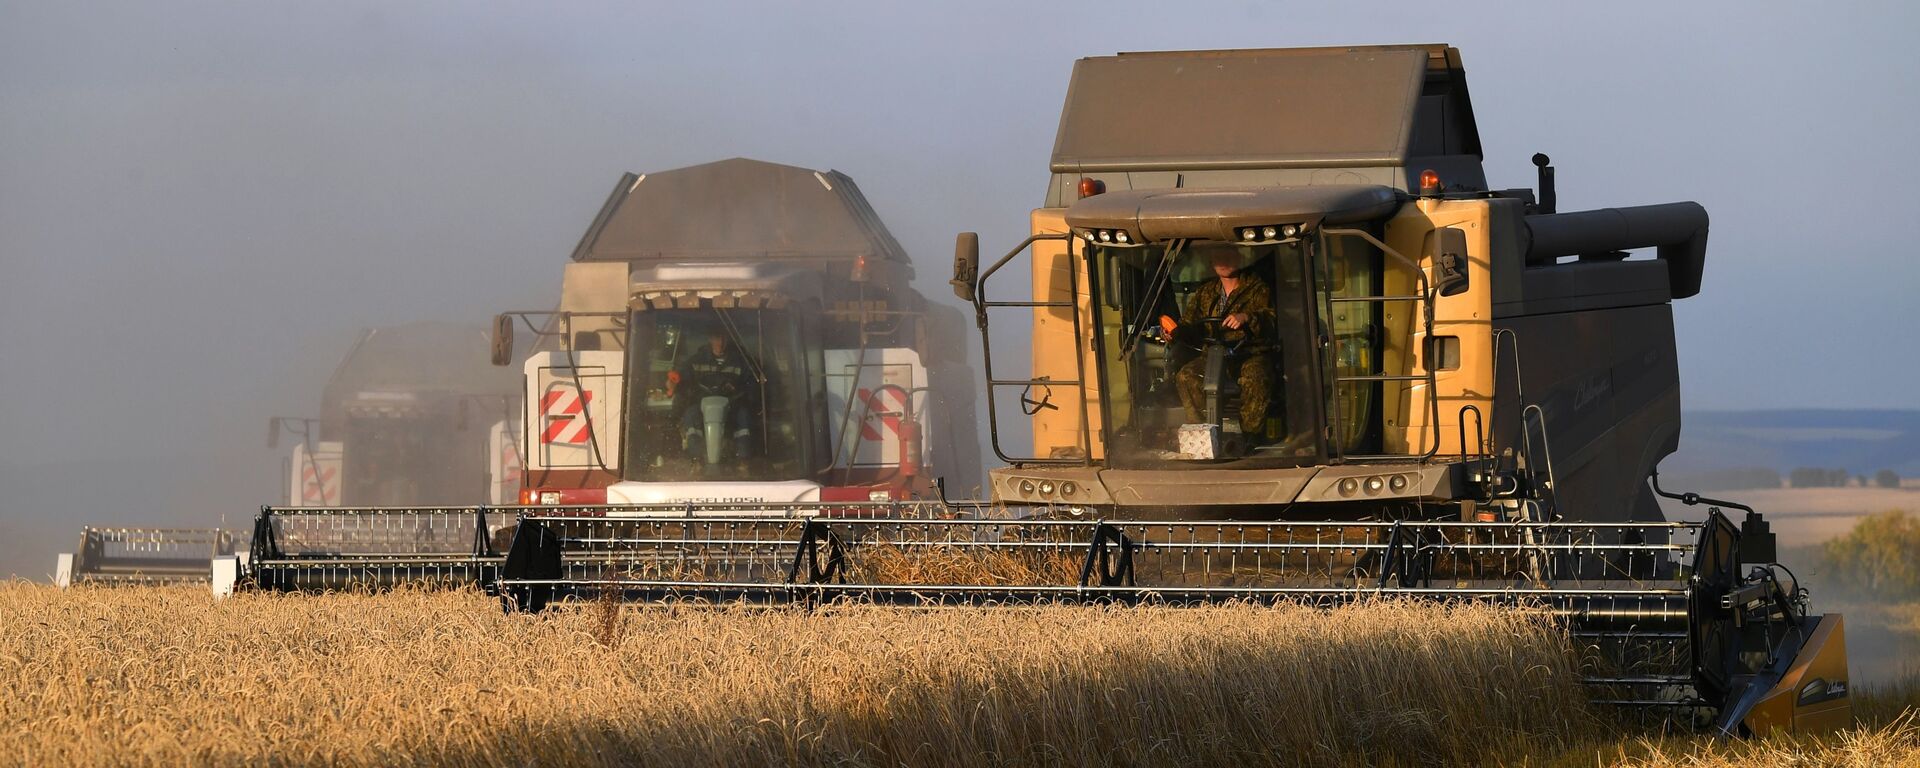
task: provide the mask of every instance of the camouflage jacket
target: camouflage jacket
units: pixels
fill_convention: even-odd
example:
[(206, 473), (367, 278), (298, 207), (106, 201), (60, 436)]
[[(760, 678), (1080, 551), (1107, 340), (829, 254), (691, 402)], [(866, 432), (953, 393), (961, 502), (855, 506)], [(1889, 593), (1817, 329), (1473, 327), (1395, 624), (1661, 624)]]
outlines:
[(1221, 280), (1217, 277), (1210, 278), (1196, 290), (1181, 317), (1182, 325), (1197, 325), (1202, 319), (1210, 317), (1224, 317), (1234, 314), (1245, 314), (1251, 319), (1242, 329), (1225, 331), (1224, 338), (1230, 342), (1239, 342), (1250, 331), (1257, 343), (1270, 336), (1275, 317), (1270, 288), (1261, 279), (1250, 273), (1241, 273), (1238, 288), (1230, 294), (1223, 296)]

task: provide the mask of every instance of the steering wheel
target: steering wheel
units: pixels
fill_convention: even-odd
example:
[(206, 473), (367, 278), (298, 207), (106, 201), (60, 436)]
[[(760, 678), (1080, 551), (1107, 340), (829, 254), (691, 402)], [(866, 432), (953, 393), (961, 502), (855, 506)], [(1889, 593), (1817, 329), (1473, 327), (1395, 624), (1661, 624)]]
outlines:
[(1228, 342), (1225, 337), (1226, 332), (1233, 330), (1224, 326), (1225, 315), (1200, 318), (1197, 322), (1200, 327), (1201, 339), (1198, 345), (1188, 345), (1195, 350), (1204, 350), (1209, 346), (1218, 345), (1230, 352), (1236, 351), (1246, 340), (1245, 336), (1238, 342)]

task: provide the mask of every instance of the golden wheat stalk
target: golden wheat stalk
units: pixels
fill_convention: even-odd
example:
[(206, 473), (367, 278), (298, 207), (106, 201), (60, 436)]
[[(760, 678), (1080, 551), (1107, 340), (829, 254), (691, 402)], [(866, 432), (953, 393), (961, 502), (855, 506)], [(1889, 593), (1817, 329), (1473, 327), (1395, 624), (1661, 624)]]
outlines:
[[(760, 765), (1193, 765), (1482, 764), (1585, 751), (1584, 765), (1608, 754), (1612, 725), (1585, 703), (1569, 638), (1535, 615), (1489, 607), (1382, 602), (1325, 610), (1298, 607), (906, 609), (838, 604), (815, 610), (576, 605), (538, 616), (503, 614), (491, 600), (471, 591), (305, 596), (243, 595), (217, 604), (193, 588), (55, 590), (18, 582), (0, 585), (0, 764), (53, 765)], [(1878, 756), (1918, 744), (1909, 720), (1904, 730), (1861, 732), (1835, 748)]]

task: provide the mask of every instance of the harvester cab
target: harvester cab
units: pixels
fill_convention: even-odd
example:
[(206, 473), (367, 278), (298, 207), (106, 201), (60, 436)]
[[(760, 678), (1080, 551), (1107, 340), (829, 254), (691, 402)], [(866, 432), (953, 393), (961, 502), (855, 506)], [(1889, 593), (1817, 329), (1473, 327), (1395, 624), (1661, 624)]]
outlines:
[(634, 515), (647, 505), (666, 505), (682, 516), (689, 502), (889, 501), (931, 497), (935, 473), (966, 486), (974, 481), (972, 394), (955, 328), (959, 312), (926, 302), (911, 288), (912, 264), (853, 183), (843, 174), (736, 159), (664, 172), (623, 177), (579, 244), (565, 273), (562, 299), (556, 313), (509, 313), (496, 323), (496, 363), (511, 364), (516, 321), (538, 339), (525, 361), (526, 505), (621, 505)]
[[(1125, 516), (1263, 519), (1434, 517), (1504, 520), (1652, 521), (1662, 519), (1645, 479), (1678, 444), (1678, 375), (1669, 302), (1697, 293), (1708, 224), (1703, 208), (1688, 202), (1563, 214), (1543, 206), (1532, 191), (1489, 189), (1460, 54), (1446, 45), (1123, 54), (1078, 61), (1056, 139), (1046, 205), (1032, 212), (1030, 239), (991, 265), (963, 252), (956, 267), (986, 343), (994, 451), (1011, 466), (992, 472), (992, 498), (1009, 503), (1068, 504)], [(1006, 299), (993, 283), (1016, 271), (1031, 282), (1031, 298)], [(1032, 339), (1030, 348), (993, 340), (1010, 323)], [(1023, 404), (1018, 418), (996, 406), (1016, 390)], [(1030, 249), (1030, 269), (1006, 269)], [(1634, 249), (1653, 249), (1655, 258), (1628, 258)]]

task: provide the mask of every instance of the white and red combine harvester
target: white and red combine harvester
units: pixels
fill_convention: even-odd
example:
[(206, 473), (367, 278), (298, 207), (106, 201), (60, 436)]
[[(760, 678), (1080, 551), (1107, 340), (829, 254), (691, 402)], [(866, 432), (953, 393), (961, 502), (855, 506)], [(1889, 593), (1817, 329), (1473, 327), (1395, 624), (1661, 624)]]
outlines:
[[(329, 388), (329, 410), (298, 458), (315, 472), (289, 475), (290, 487), (325, 506), (265, 508), (257, 520), (242, 588), (306, 591), (420, 582), (493, 585), (516, 521), (549, 513), (632, 519), (688, 514), (812, 518), (906, 514), (937, 495), (936, 477), (957, 490), (977, 489), (980, 473), (972, 372), (966, 364), (966, 318), (960, 310), (928, 302), (910, 286), (912, 263), (847, 176), (735, 158), (673, 171), (623, 177), (564, 268), (562, 297), (553, 311), (504, 313), (495, 320), (491, 369), (516, 395), (513, 415), (459, 436), (446, 430), (446, 410), (416, 388), (371, 387), (344, 371)], [(432, 371), (432, 375), (494, 393), (494, 379), (471, 370), (463, 356)], [(499, 471), (482, 498), (480, 477), (452, 465), (477, 452)], [(424, 465), (386, 442), (456, 448)], [(522, 355), (515, 354), (515, 327), (533, 332)], [(470, 334), (448, 348), (469, 350)], [(388, 414), (406, 404), (415, 415)]]
[[(495, 364), (522, 366), (526, 409), (521, 438), (527, 449), (520, 503), (534, 505), (615, 505), (614, 514), (649, 514), (646, 505), (689, 505), (900, 501), (933, 497), (935, 477), (967, 490), (978, 483), (979, 458), (962, 312), (929, 302), (911, 287), (912, 264), (849, 177), (842, 174), (735, 158), (677, 170), (623, 177), (573, 252), (555, 312), (509, 312), (495, 319)], [(516, 324), (536, 333), (530, 356), (515, 359), (512, 340)]]
[(288, 507), (385, 507), (511, 503), (518, 487), (519, 449), (514, 442), (520, 410), (518, 387), (512, 376), (487, 365), (487, 334), (475, 328), (435, 322), (365, 330), (324, 387), (320, 419), (273, 418), (268, 447), (277, 447), (283, 431), (297, 439), (283, 467)]
[(319, 590), (410, 582), (469, 583), (486, 580), (496, 556), (490, 537), (511, 522), (486, 514), (486, 505), (514, 502), (519, 487), (519, 386), (516, 376), (489, 365), (487, 334), (476, 328), (430, 322), (365, 331), (325, 386), (320, 419), (273, 419), (269, 444), (277, 444), (283, 431), (298, 439), (285, 466), (286, 505), (264, 507), (256, 519), (246, 559), (230, 566), (215, 562), (214, 592), (221, 595), (237, 586), (277, 590)]

